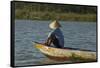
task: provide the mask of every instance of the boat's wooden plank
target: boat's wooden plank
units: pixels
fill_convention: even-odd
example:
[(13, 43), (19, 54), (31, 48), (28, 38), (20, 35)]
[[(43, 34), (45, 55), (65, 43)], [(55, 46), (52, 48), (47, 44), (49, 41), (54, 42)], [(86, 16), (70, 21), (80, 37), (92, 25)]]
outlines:
[(88, 59), (92, 60), (96, 60), (96, 52), (87, 51), (83, 51), (82, 49), (82, 51), (80, 50), (66, 49), (55, 48), (46, 46), (42, 44), (36, 44), (36, 48), (37, 48), (43, 53), (48, 56), (57, 57), (62, 58), (66, 58), (64, 57), (69, 58), (76, 58), (87, 59), (90, 60)]

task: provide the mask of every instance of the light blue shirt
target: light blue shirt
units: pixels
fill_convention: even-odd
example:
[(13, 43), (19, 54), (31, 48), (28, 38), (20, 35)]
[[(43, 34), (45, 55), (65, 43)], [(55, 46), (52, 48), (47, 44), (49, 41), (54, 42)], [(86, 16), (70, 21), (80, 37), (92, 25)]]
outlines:
[(48, 37), (50, 37), (53, 33), (59, 41), (59, 43), (63, 48), (64, 46), (64, 36), (62, 32), (59, 28), (58, 28), (54, 30), (49, 33)]

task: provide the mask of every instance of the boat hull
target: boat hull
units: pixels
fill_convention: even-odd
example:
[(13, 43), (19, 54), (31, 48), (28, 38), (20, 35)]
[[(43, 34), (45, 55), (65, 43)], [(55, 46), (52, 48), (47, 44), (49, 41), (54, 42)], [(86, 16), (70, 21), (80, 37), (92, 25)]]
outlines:
[(61, 61), (72, 60), (77, 60), (90, 61), (96, 61), (96, 52), (88, 51), (79, 50), (67, 49), (63, 49), (57, 48), (46, 46), (42, 44), (37, 43), (35, 46), (36, 46), (36, 48), (40, 50), (43, 54), (49, 58), (57, 61)]

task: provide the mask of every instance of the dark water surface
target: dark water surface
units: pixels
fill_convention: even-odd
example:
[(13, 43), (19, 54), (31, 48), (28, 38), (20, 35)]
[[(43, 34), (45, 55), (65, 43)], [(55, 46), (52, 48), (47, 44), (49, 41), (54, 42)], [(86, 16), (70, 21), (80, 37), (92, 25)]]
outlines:
[[(34, 44), (31, 42), (34, 41), (44, 42), (48, 35), (48, 34), (51, 30), (49, 29), (48, 24), (52, 21), (44, 21), (28, 20), (15, 20), (15, 64), (16, 66), (33, 65), (47, 64), (58, 63), (55, 61), (50, 60), (43, 55), (40, 51), (36, 49)], [(64, 45), (65, 47), (78, 48), (90, 50), (96, 51), (96, 23), (94, 22), (76, 22), (72, 21), (74, 22), (64, 21), (60, 21), (60, 22), (62, 26), (61, 30), (63, 31), (65, 39), (65, 45)], [(67, 61), (64, 63), (69, 63), (73, 61)], [(62, 61), (61, 63), (63, 63)]]

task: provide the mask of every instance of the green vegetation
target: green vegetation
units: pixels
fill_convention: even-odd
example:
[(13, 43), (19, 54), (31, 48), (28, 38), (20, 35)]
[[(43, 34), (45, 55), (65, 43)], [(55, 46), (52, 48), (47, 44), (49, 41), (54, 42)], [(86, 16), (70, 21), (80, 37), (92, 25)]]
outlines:
[(65, 5), (57, 4), (53, 4), (39, 3), (31, 3), (19, 2), (15, 2), (15, 18), (18, 19), (25, 19), (40, 20), (51, 20), (58, 19), (62, 20), (75, 21), (96, 21), (96, 16), (97, 10), (96, 6), (87, 6), (75, 5), (71, 5), (63, 4)]

